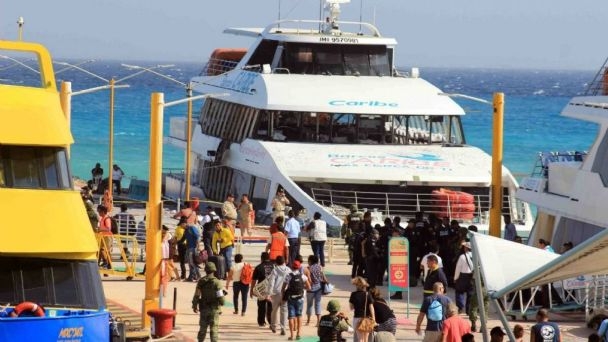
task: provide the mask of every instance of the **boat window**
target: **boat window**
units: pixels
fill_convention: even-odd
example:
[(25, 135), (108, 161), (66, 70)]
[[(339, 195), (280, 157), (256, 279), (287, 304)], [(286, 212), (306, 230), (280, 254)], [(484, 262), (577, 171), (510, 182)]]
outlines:
[(353, 114), (340, 113), (336, 113), (333, 115), (332, 126), (332, 142), (337, 143), (355, 143), (357, 135), (357, 115)]
[(254, 66), (258, 66), (260, 67), (265, 64), (271, 64), (274, 55), (279, 41), (269, 40), (263, 40), (258, 46), (247, 63), (247, 66), (251, 67)]
[(99, 279), (98, 268), (95, 261), (89, 262), (49, 259), (39, 259), (12, 257), (0, 257), (0, 302), (14, 304), (25, 301), (31, 301), (46, 306), (65, 306), (97, 309), (106, 305)]
[(0, 149), (0, 170), (0, 186), (16, 188), (70, 189), (71, 183), (66, 154), (64, 149), (55, 147), (8, 146), (2, 146)]
[(390, 61), (389, 50), (386, 46), (376, 45), (343, 45), (288, 43), (284, 45), (286, 49), (280, 67), (287, 69), (292, 73), (305, 74), (344, 75), (369, 76), (385, 76), (390, 75)]

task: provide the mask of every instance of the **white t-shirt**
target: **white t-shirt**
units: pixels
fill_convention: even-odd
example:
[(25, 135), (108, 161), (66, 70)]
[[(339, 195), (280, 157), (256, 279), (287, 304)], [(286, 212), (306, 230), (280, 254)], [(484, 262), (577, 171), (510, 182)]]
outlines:
[(233, 282), (237, 282), (238, 281), (240, 282), (242, 270), (244, 266), (245, 263), (243, 262), (239, 262), (241, 263), (235, 263), (232, 265), (230, 270), (232, 271), (232, 278)]

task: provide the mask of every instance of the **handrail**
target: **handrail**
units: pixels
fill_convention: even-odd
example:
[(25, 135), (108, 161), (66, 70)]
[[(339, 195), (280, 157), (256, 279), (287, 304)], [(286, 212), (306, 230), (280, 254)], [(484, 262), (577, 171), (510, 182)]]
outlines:
[[(281, 25), (293, 23), (294, 24), (309, 24), (324, 25), (327, 23), (323, 20), (301, 20), (285, 19), (283, 20), (275, 21), (275, 22), (265, 27), (261, 34), (262, 36), (266, 36), (269, 33), (281, 33), (281, 29), (285, 29)], [(377, 27), (372, 24), (365, 22), (338, 21), (337, 21), (336, 24), (340, 25), (348, 25), (364, 27), (369, 30), (372, 36), (377, 37), (382, 37)], [(309, 29), (308, 31), (313, 32), (319, 32), (318, 27)], [(273, 28), (280, 32), (272, 32)], [(353, 33), (353, 35), (361, 35), (361, 33)], [(288, 32), (291, 34), (292, 32)]]
[[(448, 216), (463, 222), (478, 223), (486, 223), (489, 216), (489, 209), (491, 205), (491, 199), (489, 195), (473, 195), (473, 200), (474, 212), (470, 206), (464, 206), (459, 202), (455, 202), (447, 196), (447, 202), (443, 202), (429, 193), (381, 192), (323, 189), (319, 188), (311, 188), (310, 192), (313, 199), (338, 216), (348, 215), (351, 205), (355, 205), (359, 209), (380, 211), (384, 216), (399, 216), (414, 217), (415, 213), (422, 210), (427, 214), (435, 214), (439, 216)], [(504, 209), (510, 213), (514, 222), (525, 222), (526, 215), (524, 206), (519, 205), (519, 200), (510, 195), (505, 195), (503, 199)]]

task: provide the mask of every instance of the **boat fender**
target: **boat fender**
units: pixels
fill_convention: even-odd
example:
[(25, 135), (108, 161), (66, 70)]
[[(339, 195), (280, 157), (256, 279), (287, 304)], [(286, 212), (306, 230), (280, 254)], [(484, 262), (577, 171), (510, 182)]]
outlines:
[(31, 313), (35, 316), (40, 317), (44, 317), (45, 313), (43, 307), (35, 303), (29, 302), (23, 302), (19, 304), (18, 304), (10, 314), (10, 317), (18, 317), (22, 315), (20, 314), (27, 313)]

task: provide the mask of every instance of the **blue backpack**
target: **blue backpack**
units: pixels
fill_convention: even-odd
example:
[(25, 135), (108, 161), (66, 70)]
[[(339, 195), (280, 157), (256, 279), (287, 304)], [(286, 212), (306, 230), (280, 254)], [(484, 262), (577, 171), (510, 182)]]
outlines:
[(427, 319), (431, 321), (442, 321), (444, 318), (443, 309), (443, 305), (439, 300), (438, 298), (435, 298), (431, 303), (428, 308), (427, 313)]

